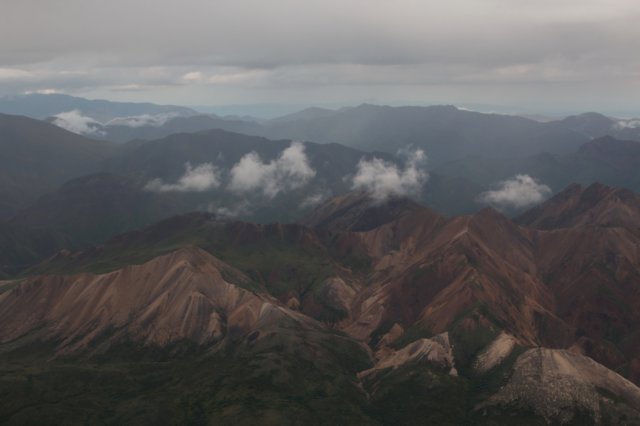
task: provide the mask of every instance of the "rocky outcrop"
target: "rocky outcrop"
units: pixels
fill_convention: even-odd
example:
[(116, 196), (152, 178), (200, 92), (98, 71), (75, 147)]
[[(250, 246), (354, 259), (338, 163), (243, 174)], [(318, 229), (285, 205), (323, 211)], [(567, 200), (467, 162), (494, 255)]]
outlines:
[(474, 371), (477, 373), (482, 374), (487, 372), (499, 365), (512, 353), (518, 343), (515, 338), (506, 333), (502, 332), (491, 344), (478, 355), (474, 363)]
[(421, 362), (426, 363), (434, 367), (448, 371), (452, 375), (457, 375), (452, 347), (450, 343), (448, 333), (442, 333), (430, 339), (419, 339), (396, 351), (388, 353), (377, 362), (373, 368), (363, 371), (359, 375), (360, 379), (390, 368), (393, 369), (413, 363)]
[(577, 415), (586, 415), (600, 425), (606, 417), (608, 425), (612, 420), (611, 415), (620, 420), (622, 424), (640, 424), (640, 389), (629, 381), (585, 356), (578, 355), (568, 351), (539, 348), (528, 350), (519, 357), (513, 369), (513, 373), (507, 384), (495, 395), (476, 409), (481, 410), (497, 406), (528, 409), (541, 416), (548, 422), (556, 424), (569, 424), (578, 420)]

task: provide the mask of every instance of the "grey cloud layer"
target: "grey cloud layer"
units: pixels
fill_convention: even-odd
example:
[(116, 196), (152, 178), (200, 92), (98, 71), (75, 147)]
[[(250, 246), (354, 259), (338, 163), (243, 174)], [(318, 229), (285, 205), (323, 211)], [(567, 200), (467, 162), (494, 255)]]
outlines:
[[(99, 2), (94, 0), (4, 0), (0, 26), (0, 92), (21, 91), (53, 87), (70, 91), (97, 91), (133, 94), (140, 90), (162, 91), (164, 96), (196, 97), (189, 87), (209, 87), (210, 93), (228, 97), (250, 96), (236, 88), (274, 90), (290, 88), (321, 86), (362, 85), (366, 86), (447, 85), (498, 85), (558, 82), (571, 85), (582, 82), (619, 85), (621, 80), (637, 82), (640, 59), (635, 53), (640, 47), (640, 3), (634, 0), (576, 0), (527, 2), (518, 0), (400, 0), (392, 2), (363, 0), (270, 0), (216, 1), (194, 0), (153, 2), (153, 8), (144, 0)], [(236, 89), (221, 93), (220, 87)]]

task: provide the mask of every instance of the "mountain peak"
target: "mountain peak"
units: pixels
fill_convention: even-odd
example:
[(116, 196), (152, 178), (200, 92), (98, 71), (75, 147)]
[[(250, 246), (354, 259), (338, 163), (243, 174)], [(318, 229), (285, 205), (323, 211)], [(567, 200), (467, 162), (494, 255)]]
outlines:
[(517, 223), (540, 229), (547, 229), (564, 228), (576, 226), (617, 226), (632, 229), (637, 229), (637, 224), (640, 219), (640, 196), (625, 188), (612, 187), (598, 183), (594, 183), (585, 188), (576, 184), (571, 185), (544, 203), (533, 208), (516, 219)]
[(398, 219), (403, 216), (418, 210), (428, 210), (408, 198), (400, 197), (390, 198), (382, 202), (378, 202), (373, 199), (365, 192), (353, 192), (332, 198), (314, 210), (302, 223), (310, 227), (344, 231), (367, 231)]

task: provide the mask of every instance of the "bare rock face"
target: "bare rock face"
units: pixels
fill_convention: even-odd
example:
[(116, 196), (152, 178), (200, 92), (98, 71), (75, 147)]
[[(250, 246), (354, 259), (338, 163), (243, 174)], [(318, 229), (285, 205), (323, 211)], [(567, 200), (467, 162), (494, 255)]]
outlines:
[(507, 384), (495, 395), (479, 406), (477, 411), (497, 406), (526, 408), (541, 416), (548, 422), (563, 424), (578, 420), (574, 417), (580, 413), (586, 414), (600, 425), (605, 418), (609, 424), (612, 411), (620, 417), (621, 424), (640, 424), (640, 389), (629, 381), (587, 357), (564, 350), (538, 348), (529, 350), (521, 355), (516, 362), (513, 373)]
[[(285, 317), (298, 315), (280, 306), (274, 301), (241, 288), (237, 285), (250, 280), (239, 271), (235, 270), (201, 249), (185, 248), (141, 265), (128, 266), (123, 269), (101, 275), (85, 273), (69, 276), (46, 276), (27, 279), (10, 290), (0, 294), (0, 343), (7, 343), (40, 328), (46, 330), (44, 338), (58, 341), (60, 351), (68, 352), (80, 349), (106, 335), (114, 339), (122, 338), (148, 345), (162, 346), (182, 341), (190, 341), (200, 345), (212, 344), (224, 338), (229, 332), (246, 333)], [(231, 272), (240, 282), (234, 285), (224, 279), (221, 271)]]
[(405, 330), (399, 324), (395, 323), (388, 332), (383, 335), (380, 339), (377, 347), (382, 348), (386, 347), (391, 344), (400, 337), (404, 334)]
[(517, 342), (514, 337), (504, 332), (502, 332), (490, 345), (477, 356), (474, 365), (474, 369), (477, 373), (482, 374), (487, 372), (499, 365), (510, 355), (516, 346)]
[(387, 354), (376, 363), (374, 367), (359, 373), (359, 377), (362, 378), (390, 368), (394, 369), (404, 365), (416, 362), (425, 362), (439, 368), (448, 370), (450, 374), (457, 375), (454, 365), (454, 360), (452, 346), (450, 345), (448, 333), (444, 333), (433, 337), (432, 339), (419, 339), (398, 350)]

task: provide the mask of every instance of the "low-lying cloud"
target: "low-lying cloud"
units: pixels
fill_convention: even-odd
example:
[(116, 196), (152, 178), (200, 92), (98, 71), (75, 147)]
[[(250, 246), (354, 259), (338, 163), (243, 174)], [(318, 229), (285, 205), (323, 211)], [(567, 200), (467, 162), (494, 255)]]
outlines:
[(145, 187), (146, 190), (157, 192), (203, 192), (220, 186), (219, 171), (210, 163), (205, 163), (192, 167), (190, 163), (185, 163), (186, 172), (176, 183), (166, 183), (161, 179), (155, 179), (149, 182)]
[(428, 174), (424, 169), (427, 158), (423, 150), (418, 149), (412, 152), (405, 152), (401, 154), (407, 158), (403, 170), (395, 164), (376, 157), (370, 160), (361, 159), (357, 166), (357, 171), (352, 180), (352, 189), (367, 191), (376, 202), (382, 202), (391, 197), (407, 196), (418, 194), (428, 179)]
[(178, 113), (165, 113), (161, 114), (157, 114), (153, 115), (149, 114), (145, 114), (133, 116), (119, 117), (113, 119), (106, 123), (106, 126), (121, 126), (134, 128), (145, 127), (158, 127), (163, 125), (172, 119), (182, 115)]
[(303, 144), (294, 142), (280, 154), (278, 158), (265, 164), (255, 151), (245, 155), (230, 171), (231, 177), (228, 189), (234, 193), (260, 192), (268, 198), (273, 198), (280, 193), (299, 188), (305, 185), (316, 175), (316, 171), (310, 166)]
[(110, 127), (128, 127), (132, 128), (147, 127), (159, 127), (164, 125), (171, 120), (183, 114), (173, 112), (157, 114), (146, 114), (130, 116), (117, 117), (104, 123), (97, 120), (91, 117), (83, 115), (80, 110), (73, 110), (54, 115), (52, 123), (74, 133), (83, 135), (106, 136), (106, 130)]
[(73, 111), (64, 112), (57, 114), (53, 117), (52, 123), (59, 127), (74, 133), (84, 135), (89, 135), (102, 136), (106, 133), (102, 129), (102, 123), (90, 117), (82, 115), (81, 110), (71, 110)]
[(634, 129), (636, 128), (640, 128), (640, 119), (620, 119), (622, 120), (618, 120), (614, 125), (615, 130), (621, 130), (630, 128)]
[(233, 219), (239, 217), (246, 217), (252, 213), (252, 207), (249, 201), (244, 200), (234, 204), (224, 205), (219, 205), (214, 202), (210, 203), (207, 208), (207, 211), (213, 213), (220, 218), (225, 219)]
[(478, 196), (478, 201), (500, 207), (504, 207), (521, 208), (530, 206), (544, 201), (552, 192), (551, 188), (543, 184), (538, 182), (530, 176), (525, 174), (520, 174), (501, 182), (495, 190), (486, 191)]
[(317, 206), (332, 196), (332, 191), (328, 189), (325, 189), (309, 195), (300, 202), (298, 208), (302, 210), (312, 208)]

